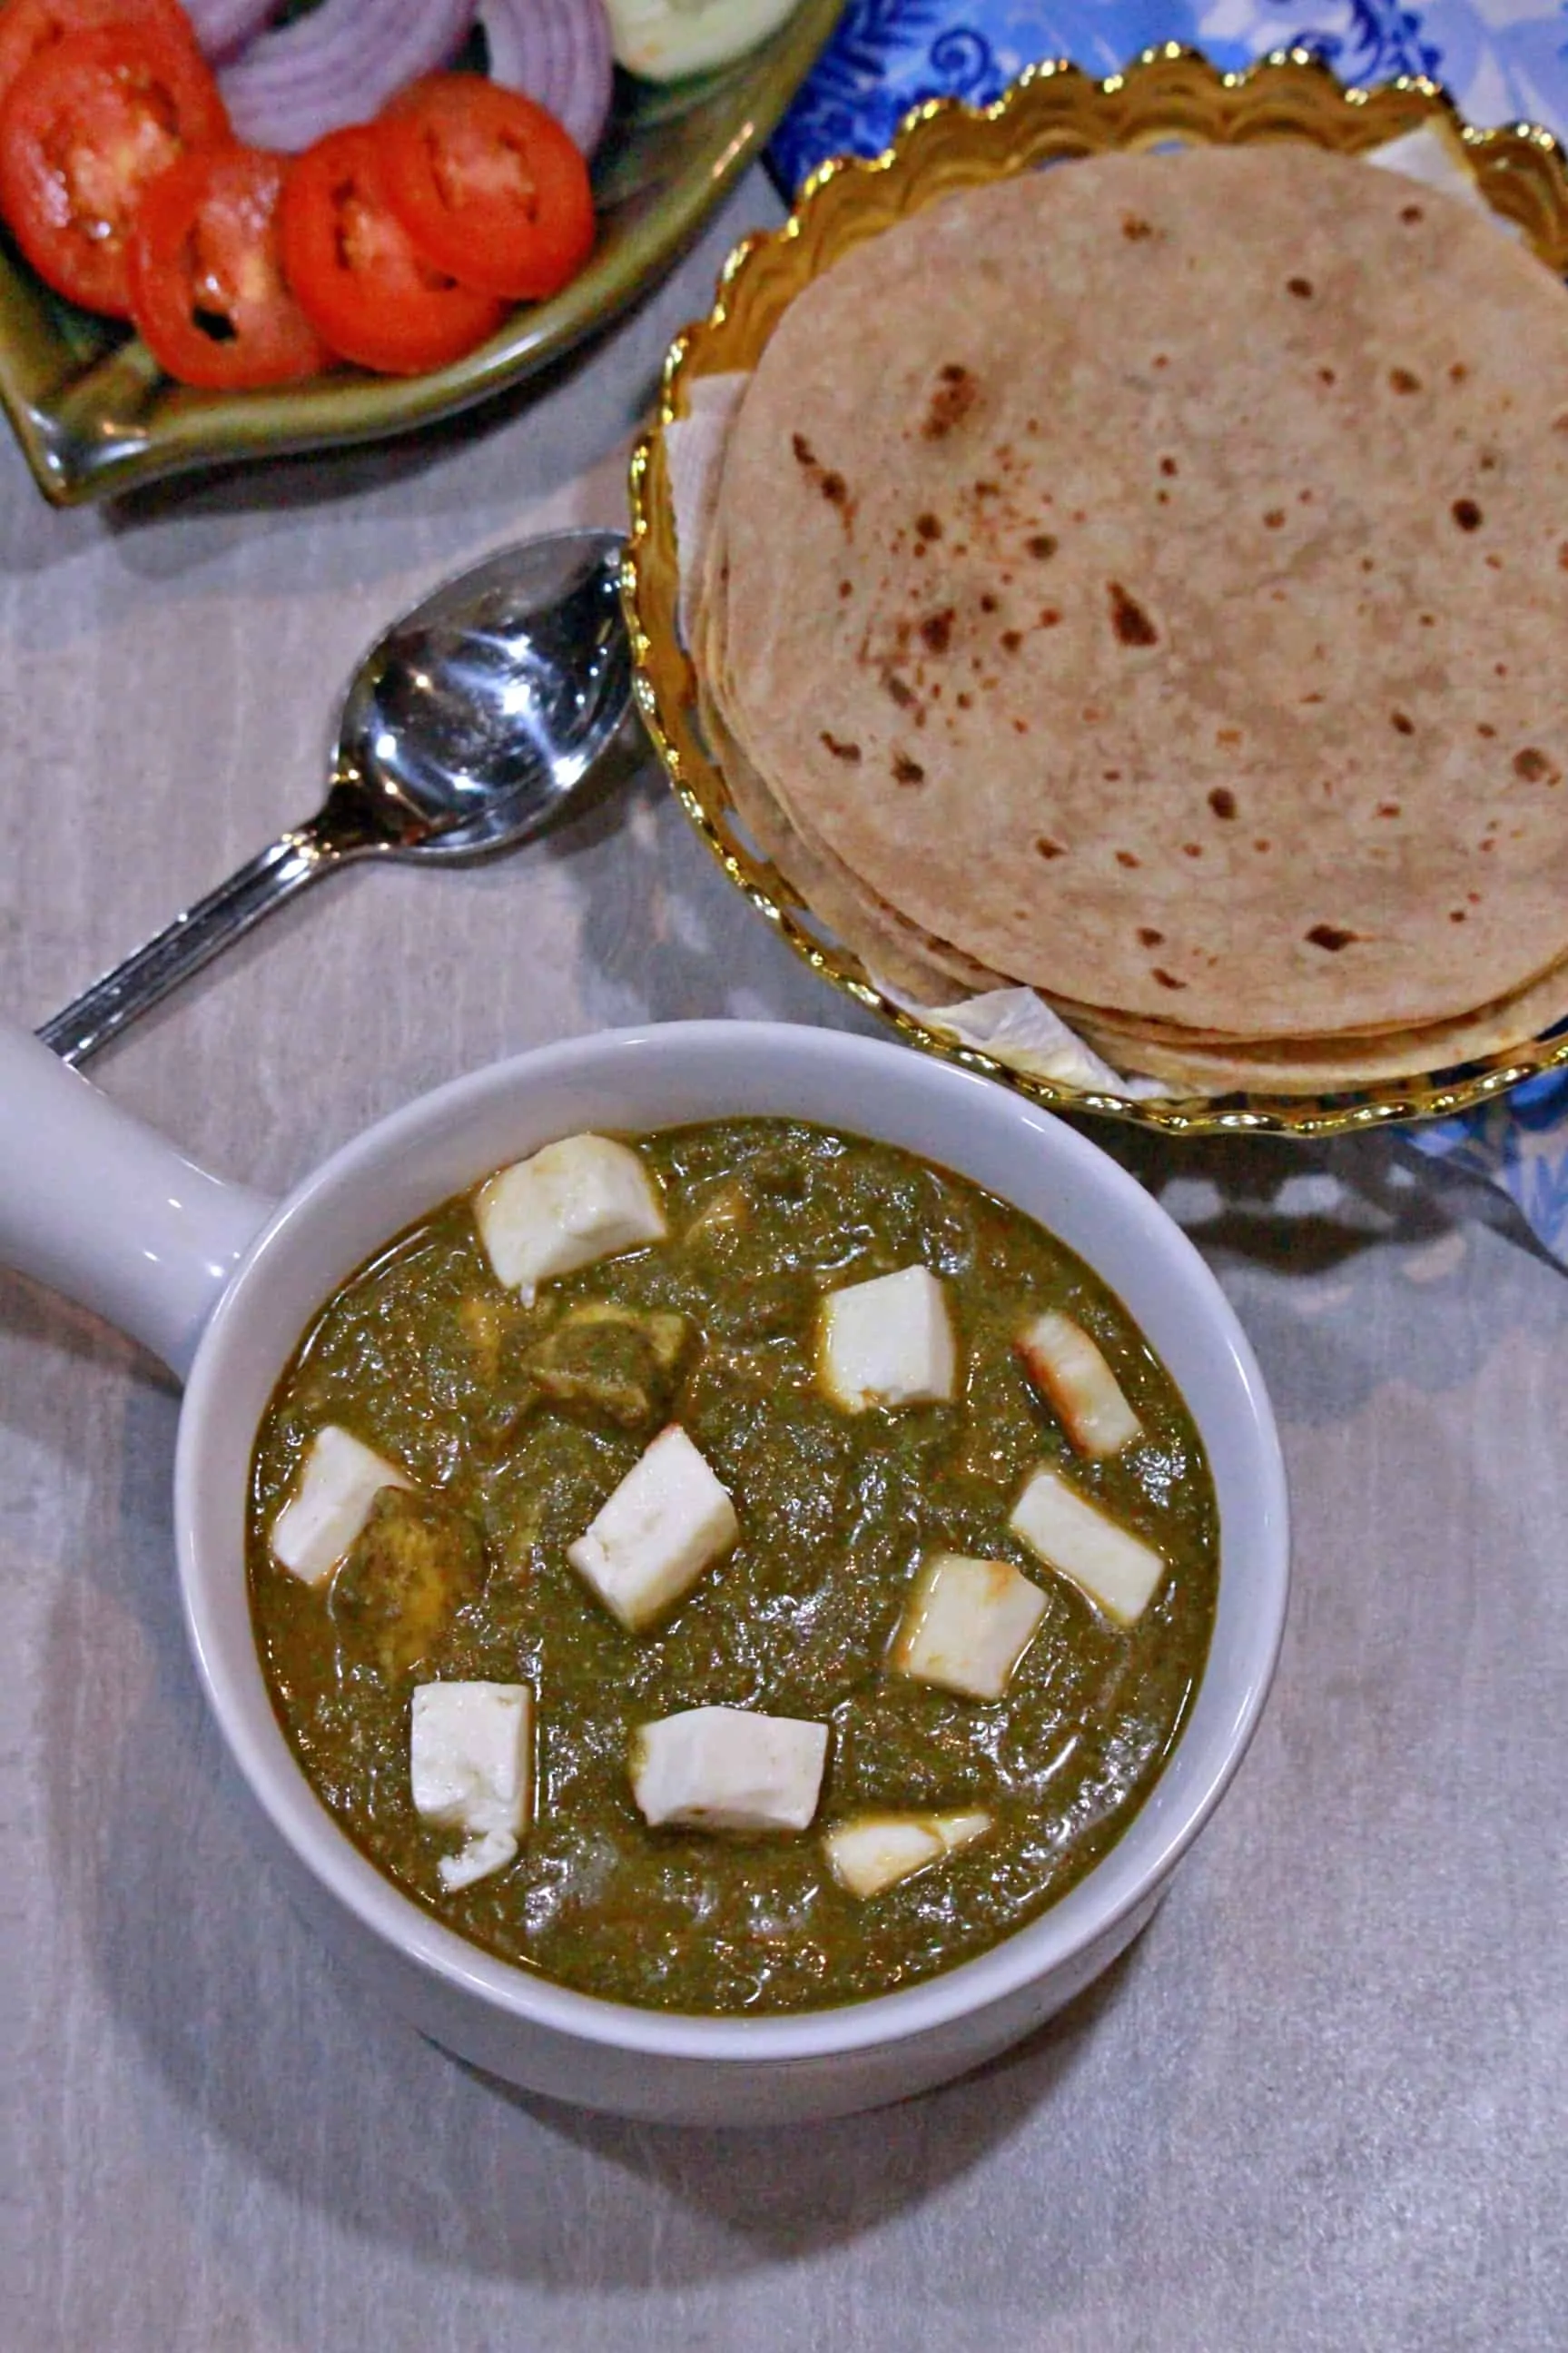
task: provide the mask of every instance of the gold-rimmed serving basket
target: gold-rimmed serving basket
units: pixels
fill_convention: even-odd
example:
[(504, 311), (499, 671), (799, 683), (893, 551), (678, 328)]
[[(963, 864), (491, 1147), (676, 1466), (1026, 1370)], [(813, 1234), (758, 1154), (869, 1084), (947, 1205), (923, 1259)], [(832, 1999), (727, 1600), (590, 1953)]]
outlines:
[(752, 370), (784, 309), (814, 278), (855, 247), (945, 194), (1069, 158), (1173, 144), (1305, 141), (1341, 153), (1360, 153), (1434, 121), (1460, 142), (1481, 195), (1560, 277), (1568, 274), (1568, 166), (1554, 137), (1528, 123), (1481, 131), (1464, 123), (1446, 90), (1424, 79), (1403, 78), (1371, 89), (1344, 89), (1321, 62), (1301, 50), (1276, 53), (1242, 73), (1223, 73), (1194, 50), (1173, 44), (1147, 51), (1125, 71), (1099, 81), (1060, 60), (1032, 67), (986, 110), (941, 99), (914, 109), (880, 157), (832, 159), (812, 174), (784, 227), (743, 239), (726, 261), (711, 311), (678, 336), (667, 357), (656, 420), (635, 451), (631, 474), (632, 532), (622, 574), (640, 708), (668, 777), (687, 813), (731, 880), (817, 974), (889, 1022), (908, 1041), (997, 1079), (1053, 1109), (1100, 1114), (1186, 1135), (1256, 1133), (1316, 1137), (1447, 1115), (1489, 1100), (1540, 1071), (1568, 1065), (1568, 1032), (1433, 1074), (1319, 1095), (1131, 1098), (1026, 1074), (945, 1036), (890, 1000), (857, 956), (832, 935), (778, 870), (752, 848), (700, 724), (696, 678), (679, 636), (676, 534), (665, 431), (688, 414), (697, 379)]

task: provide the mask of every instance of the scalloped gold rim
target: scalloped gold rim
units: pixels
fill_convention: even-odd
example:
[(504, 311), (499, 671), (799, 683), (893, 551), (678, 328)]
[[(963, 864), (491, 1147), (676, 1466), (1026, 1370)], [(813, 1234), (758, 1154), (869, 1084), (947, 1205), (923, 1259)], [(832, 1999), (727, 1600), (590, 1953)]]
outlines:
[(1097, 81), (1064, 59), (1034, 65), (984, 111), (942, 98), (914, 108), (879, 157), (832, 157), (810, 176), (784, 225), (742, 239), (722, 266), (711, 311), (677, 335), (665, 359), (657, 419), (635, 449), (630, 472), (631, 533), (621, 573), (639, 706), (668, 777), (688, 816), (730, 880), (816, 973), (921, 1048), (1006, 1084), (1044, 1106), (1122, 1120), (1175, 1134), (1269, 1134), (1317, 1138), (1450, 1115), (1493, 1099), (1538, 1073), (1568, 1065), (1568, 1034), (1393, 1084), (1309, 1096), (1236, 1093), (1221, 1099), (1168, 1096), (1142, 1101), (1035, 1078), (946, 1038), (890, 1002), (850, 952), (826, 936), (794, 888), (732, 830), (730, 795), (696, 725), (696, 681), (677, 631), (678, 577), (664, 432), (686, 409), (693, 379), (752, 367), (787, 302), (831, 260), (946, 190), (1008, 175), (1050, 160), (1176, 139), (1228, 142), (1300, 138), (1354, 153), (1436, 120), (1462, 142), (1486, 202), (1520, 226), (1537, 255), (1561, 276), (1568, 272), (1568, 165), (1552, 133), (1527, 122), (1482, 131), (1464, 121), (1447, 90), (1422, 77), (1346, 90), (1319, 59), (1299, 50), (1277, 51), (1241, 73), (1221, 72), (1196, 50), (1173, 42), (1145, 51), (1123, 71)]

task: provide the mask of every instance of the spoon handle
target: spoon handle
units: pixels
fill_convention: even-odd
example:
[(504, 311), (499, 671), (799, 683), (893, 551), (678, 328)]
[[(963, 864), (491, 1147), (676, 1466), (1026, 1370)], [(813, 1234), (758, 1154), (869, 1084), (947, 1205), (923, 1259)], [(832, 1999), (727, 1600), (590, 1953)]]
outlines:
[(298, 891), (369, 844), (345, 838), (342, 828), (324, 821), (326, 812), (286, 834), (239, 868), (228, 880), (201, 899), (39, 1029), (37, 1037), (71, 1066), (79, 1063)]

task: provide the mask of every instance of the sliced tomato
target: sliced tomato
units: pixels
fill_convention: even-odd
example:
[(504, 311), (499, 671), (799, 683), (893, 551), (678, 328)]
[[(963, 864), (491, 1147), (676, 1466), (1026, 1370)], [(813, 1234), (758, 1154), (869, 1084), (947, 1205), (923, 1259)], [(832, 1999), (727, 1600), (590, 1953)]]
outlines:
[(37, 53), (17, 76), (0, 107), (0, 208), (29, 261), (51, 287), (89, 308), (123, 317), (130, 315), (129, 246), (132, 218), (143, 187), (187, 150), (225, 142), (230, 133), (216, 84), (193, 46), (148, 26), (110, 26), (69, 34)]
[(581, 269), (595, 237), (594, 209), (586, 162), (556, 119), (531, 100), (468, 72), (428, 75), (393, 100), (383, 119), (388, 193), (396, 213), (424, 255), (462, 282), (510, 300), (540, 299), (555, 292)]
[(492, 332), (504, 309), (496, 298), (464, 285), (421, 255), (389, 202), (384, 160), (383, 124), (334, 131), (289, 163), (279, 211), (281, 247), (288, 282), (317, 332), (342, 356), (384, 374), (417, 374), (458, 359)]
[(186, 385), (212, 388), (250, 388), (294, 382), (319, 373), (333, 358), (289, 290), (284, 278), (277, 216), (286, 168), (284, 157), (233, 144), (188, 153), (146, 186), (137, 208), (130, 251), (132, 314), (142, 339), (165, 372)]
[(68, 35), (110, 25), (151, 26), (195, 47), (195, 36), (179, 0), (9, 0), (0, 12), (0, 100), (32, 57)]

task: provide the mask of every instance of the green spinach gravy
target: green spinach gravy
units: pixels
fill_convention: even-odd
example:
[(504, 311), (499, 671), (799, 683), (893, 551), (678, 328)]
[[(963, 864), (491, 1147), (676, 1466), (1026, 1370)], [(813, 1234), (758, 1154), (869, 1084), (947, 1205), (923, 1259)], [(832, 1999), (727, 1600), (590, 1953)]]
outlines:
[[(270, 1402), (255, 1454), (248, 1566), (258, 1643), (276, 1711), (309, 1780), (347, 1833), (406, 1893), (486, 1950), (574, 1988), (635, 2004), (710, 2014), (794, 2010), (884, 1993), (973, 1957), (1057, 1900), (1113, 1844), (1158, 1779), (1194, 1700), (1215, 1615), (1217, 1506), (1197, 1433), (1176, 1389), (1115, 1297), (1073, 1254), (1015, 1209), (897, 1149), (800, 1124), (752, 1118), (692, 1126), (635, 1140), (663, 1198), (668, 1239), (543, 1284), (531, 1306), (496, 1281), (476, 1227), (474, 1196), (449, 1201), (366, 1263), (318, 1315)], [(709, 1704), (817, 1720), (831, 1727), (819, 1804), (808, 1831), (765, 1836), (648, 1827), (635, 1802), (627, 1758), (640, 1725)], [(510, 1866), (447, 1894), (437, 1865), (458, 1842), (416, 1814), (410, 1792), (410, 1712), (416, 1685), (457, 1678), (531, 1685), (537, 1749), (532, 1811)], [(612, 1491), (671, 1421), (690, 1436), (733, 1500), (740, 1539), (661, 1622), (633, 1634), (607, 1612), (565, 1557)], [(958, 1348), (954, 1399), (847, 1413), (818, 1385), (814, 1342), (824, 1293), (918, 1263), (942, 1280)], [(1046, 1610), (1000, 1701), (975, 1701), (891, 1672), (889, 1652), (923, 1559), (942, 1551), (1014, 1564), (1041, 1588)], [(1023, 1546), (1007, 1525), (1021, 1486), (1041, 1464), (1060, 1465), (1084, 1494), (1159, 1551), (1166, 1567), (1152, 1600), (1131, 1625), (1120, 1624)], [(414, 1485), (379, 1493), (363, 1531), (329, 1577), (308, 1586), (271, 1556), (268, 1535), (315, 1433), (337, 1423), (401, 1467)], [(1055, 1307), (1093, 1336), (1142, 1429), (1110, 1459), (1083, 1460), (1017, 1354), (1020, 1324)], [(986, 1835), (868, 1898), (849, 1894), (828, 1869), (824, 1831), (864, 1813), (980, 1810), (991, 1817)]]

